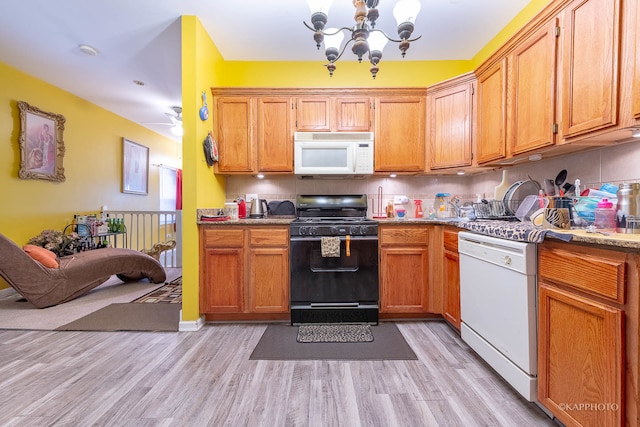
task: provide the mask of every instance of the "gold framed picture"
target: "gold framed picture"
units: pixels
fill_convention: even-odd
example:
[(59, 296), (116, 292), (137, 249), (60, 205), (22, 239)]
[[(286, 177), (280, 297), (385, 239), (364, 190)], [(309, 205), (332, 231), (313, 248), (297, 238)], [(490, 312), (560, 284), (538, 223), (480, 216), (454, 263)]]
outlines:
[(19, 177), (23, 179), (41, 179), (61, 182), (65, 180), (63, 162), (65, 150), (63, 135), (65, 120), (64, 116), (57, 114), (43, 111), (21, 100), (18, 104), (21, 127), (19, 138), (21, 157)]
[(126, 193), (144, 195), (148, 195), (148, 178), (149, 156), (149, 148), (125, 138), (123, 138), (123, 171), (122, 192)]

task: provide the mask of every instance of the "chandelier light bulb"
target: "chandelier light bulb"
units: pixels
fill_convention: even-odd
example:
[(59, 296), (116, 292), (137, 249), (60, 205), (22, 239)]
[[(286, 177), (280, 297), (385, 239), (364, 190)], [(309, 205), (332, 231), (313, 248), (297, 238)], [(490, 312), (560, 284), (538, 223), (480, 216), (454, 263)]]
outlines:
[(398, 26), (404, 23), (409, 22), (415, 24), (416, 17), (419, 12), (421, 8), (420, 0), (401, 0), (395, 5), (393, 10), (393, 14), (396, 20)]
[(370, 51), (377, 51), (382, 52), (388, 41), (388, 39), (379, 31), (372, 31), (369, 36), (368, 40), (369, 46)]
[(334, 0), (307, 0), (308, 6), (312, 15), (316, 13), (322, 13), (327, 15), (330, 8)]

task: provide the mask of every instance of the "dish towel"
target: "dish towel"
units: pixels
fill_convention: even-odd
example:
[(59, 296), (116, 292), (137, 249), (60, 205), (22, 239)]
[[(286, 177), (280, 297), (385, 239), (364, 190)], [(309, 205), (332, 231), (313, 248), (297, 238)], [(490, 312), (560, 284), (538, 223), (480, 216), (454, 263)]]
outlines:
[(321, 257), (340, 257), (340, 237), (321, 237)]

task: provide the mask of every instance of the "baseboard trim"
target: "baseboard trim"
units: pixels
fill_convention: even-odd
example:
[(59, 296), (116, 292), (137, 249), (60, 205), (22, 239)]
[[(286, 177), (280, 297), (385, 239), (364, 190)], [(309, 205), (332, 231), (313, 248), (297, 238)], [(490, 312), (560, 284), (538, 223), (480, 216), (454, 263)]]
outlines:
[(182, 310), (180, 310), (180, 319), (178, 331), (181, 332), (195, 332), (201, 329), (205, 322), (205, 316), (200, 316), (197, 320), (193, 321), (186, 321), (182, 320)]

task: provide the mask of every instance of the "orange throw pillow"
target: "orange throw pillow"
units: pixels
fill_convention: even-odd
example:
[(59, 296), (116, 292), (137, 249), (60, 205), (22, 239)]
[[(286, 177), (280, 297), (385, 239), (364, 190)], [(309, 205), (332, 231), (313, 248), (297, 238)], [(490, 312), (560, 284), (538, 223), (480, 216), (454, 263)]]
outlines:
[(31, 257), (42, 264), (46, 267), (51, 268), (59, 268), (59, 264), (56, 258), (56, 254), (49, 250), (39, 246), (27, 244), (22, 249)]

